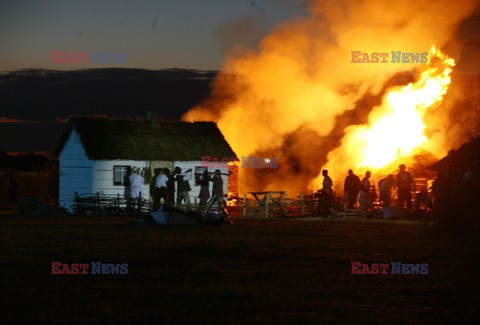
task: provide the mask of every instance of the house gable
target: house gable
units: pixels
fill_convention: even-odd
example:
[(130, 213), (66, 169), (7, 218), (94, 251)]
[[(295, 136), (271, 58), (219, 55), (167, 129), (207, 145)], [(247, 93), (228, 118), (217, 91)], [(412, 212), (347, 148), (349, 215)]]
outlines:
[(88, 193), (92, 193), (92, 186), (93, 162), (89, 159), (83, 146), (80, 140), (79, 134), (73, 129), (63, 148), (59, 157), (59, 204), (70, 210), (73, 203), (73, 199), (76, 191), (79, 194)]

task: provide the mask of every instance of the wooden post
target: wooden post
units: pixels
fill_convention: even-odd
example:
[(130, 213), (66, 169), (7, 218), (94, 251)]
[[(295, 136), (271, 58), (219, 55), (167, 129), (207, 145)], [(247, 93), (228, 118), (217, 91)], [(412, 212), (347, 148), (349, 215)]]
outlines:
[(268, 218), (269, 218), (269, 210), (268, 212), (269, 207), (270, 193), (267, 193), (265, 197), (265, 217)]
[(245, 192), (243, 195), (243, 217), (246, 217), (247, 211), (247, 197)]
[(304, 215), (304, 194), (302, 191), (301, 196), (301, 208), (302, 218)]

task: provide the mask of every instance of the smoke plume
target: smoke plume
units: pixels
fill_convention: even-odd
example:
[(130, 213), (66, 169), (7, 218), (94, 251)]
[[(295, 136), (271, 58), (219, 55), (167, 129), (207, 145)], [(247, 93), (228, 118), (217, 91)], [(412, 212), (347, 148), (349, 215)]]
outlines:
[[(460, 22), (474, 10), (477, 3), (473, 0), (457, 1), (445, 0), (435, 1), (401, 0), (397, 1), (369, 0), (317, 0), (307, 4), (308, 17), (299, 17), (280, 24), (266, 37), (261, 41), (256, 51), (250, 51), (228, 57), (222, 70), (214, 83), (211, 97), (187, 113), (183, 120), (191, 121), (206, 120), (215, 121), (238, 156), (267, 157), (278, 157), (279, 169), (248, 170), (240, 175), (241, 190), (277, 190), (298, 191), (311, 189), (314, 181), (327, 161), (328, 153), (340, 146), (347, 126), (367, 123), (367, 117), (373, 107), (380, 104), (385, 91), (393, 86), (406, 84), (415, 78), (422, 64), (404, 63), (352, 64), (351, 51), (374, 52), (427, 52), (433, 44), (442, 48), (451, 37)], [(345, 175), (334, 175), (334, 181), (340, 183)]]

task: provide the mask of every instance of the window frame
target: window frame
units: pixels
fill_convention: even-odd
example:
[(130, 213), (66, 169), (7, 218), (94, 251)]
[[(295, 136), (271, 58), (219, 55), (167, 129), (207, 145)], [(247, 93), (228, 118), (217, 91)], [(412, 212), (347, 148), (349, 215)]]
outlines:
[[(113, 178), (112, 183), (113, 181), (113, 186), (129, 186), (129, 182), (128, 179), (125, 181), (126, 176), (128, 176), (131, 170), (131, 166), (129, 165), (114, 165), (113, 168)], [(120, 182), (116, 182), (116, 172), (121, 168), (123, 169), (119, 171), (123, 172), (122, 173), (121, 180)]]

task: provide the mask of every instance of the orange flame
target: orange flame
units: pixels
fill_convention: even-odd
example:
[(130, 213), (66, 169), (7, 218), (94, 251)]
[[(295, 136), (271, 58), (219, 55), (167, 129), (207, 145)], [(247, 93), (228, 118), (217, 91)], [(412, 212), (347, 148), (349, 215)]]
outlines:
[(401, 82), (401, 73), (424, 67), (422, 63), (368, 64), (351, 64), (351, 50), (361, 50), (365, 53), (386, 52), (398, 49), (414, 53), (424, 52), (428, 45), (445, 46), (461, 21), (472, 13), (479, 1), (471, 0), (452, 1), (446, 0), (430, 1), (426, 7), (423, 2), (408, 0), (391, 2), (379, 0), (309, 0), (306, 9), (307, 14), (279, 24), (258, 45), (256, 49), (232, 52), (213, 84), (212, 95), (183, 116), (184, 121), (215, 121), (237, 156), (278, 157), (278, 168), (270, 170), (239, 168), (238, 183), (239, 191), (280, 190), (295, 192), (309, 190), (317, 182), (322, 167), (329, 168), (335, 185), (342, 185), (347, 170), (351, 168), (360, 173), (368, 168), (373, 172), (401, 157), (414, 157), (416, 150), (424, 149), (439, 157), (450, 147), (453, 138), (441, 126), (448, 120), (453, 108), (434, 110), (447, 90), (454, 61), (433, 47), (424, 74), (419, 75), (418, 81), (404, 87), (390, 88), (381, 105), (372, 109), (387, 86)]
[(342, 142), (341, 146), (329, 154), (326, 168), (330, 170), (332, 174), (340, 179), (345, 174), (347, 169), (351, 168), (361, 172), (368, 170), (373, 172), (392, 163), (398, 159), (410, 156), (419, 148), (436, 153), (440, 148), (425, 135), (426, 123), (424, 119), (426, 111), (441, 101), (446, 93), (451, 82), (450, 74), (455, 63), (454, 59), (448, 57), (434, 46), (430, 50), (429, 60), (426, 70), (422, 72), (418, 81), (389, 91), (384, 97), (381, 105), (373, 109), (368, 118), (368, 125), (354, 126), (348, 128)]

